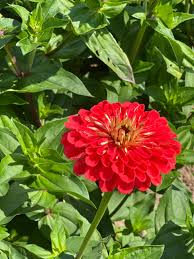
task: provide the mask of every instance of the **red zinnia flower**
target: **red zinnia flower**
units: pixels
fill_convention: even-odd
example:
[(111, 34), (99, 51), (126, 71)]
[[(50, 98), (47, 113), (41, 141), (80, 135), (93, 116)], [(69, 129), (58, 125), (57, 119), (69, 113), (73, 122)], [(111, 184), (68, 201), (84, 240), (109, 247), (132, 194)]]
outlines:
[(126, 102), (122, 104), (103, 101), (88, 110), (81, 109), (77, 115), (70, 116), (65, 125), (69, 130), (62, 136), (62, 143), (64, 146), (64, 154), (70, 159), (75, 161), (74, 168), (74, 172), (78, 175), (83, 175), (87, 178), (93, 181), (98, 181), (100, 189), (104, 192), (110, 192), (117, 188), (120, 193), (128, 193), (132, 192), (134, 188), (144, 191), (148, 189), (152, 183), (155, 187), (161, 183), (161, 174), (166, 174), (175, 168), (176, 159), (176, 155), (180, 153), (180, 143), (173, 139), (177, 136), (169, 128), (166, 118), (160, 116), (156, 110), (148, 111), (144, 111), (144, 105), (134, 102), (135, 103)]

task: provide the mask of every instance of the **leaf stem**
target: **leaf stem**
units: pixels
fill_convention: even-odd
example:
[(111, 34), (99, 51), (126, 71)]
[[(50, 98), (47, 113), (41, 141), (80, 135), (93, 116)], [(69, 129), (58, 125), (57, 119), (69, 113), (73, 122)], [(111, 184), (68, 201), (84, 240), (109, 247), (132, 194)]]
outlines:
[(13, 71), (14, 71), (15, 75), (19, 77), (21, 75), (19, 67), (18, 68), (15, 56), (13, 56), (9, 47), (9, 45), (6, 45), (4, 48), (7, 54), (8, 58), (11, 63)]
[(142, 25), (139, 31), (138, 32), (137, 36), (133, 45), (132, 51), (131, 54), (131, 59), (130, 57), (131, 64), (133, 64), (135, 60), (137, 55), (143, 39), (147, 26), (146, 20), (144, 20)]
[(34, 61), (35, 56), (36, 52), (36, 49), (34, 49), (29, 55), (28, 59), (29, 67), (29, 72), (31, 72)]
[(146, 20), (152, 16), (154, 8), (155, 8), (158, 3), (158, 0), (151, 0), (150, 3), (150, 5), (148, 5), (147, 0), (144, 4), (146, 17), (143, 21), (141, 26), (139, 30), (134, 43), (132, 48), (130, 60), (131, 62), (131, 64), (133, 64), (136, 58), (139, 51), (140, 47), (142, 43), (143, 38), (148, 25)]
[(86, 235), (83, 241), (78, 253), (75, 258), (76, 259), (81, 259), (85, 250), (86, 247), (93, 233), (97, 227), (101, 220), (107, 208), (108, 202), (109, 202), (111, 197), (113, 193), (111, 192), (105, 192), (103, 196), (101, 202), (94, 218)]
[(190, 9), (191, 3), (190, 5), (190, 0), (185, 0), (185, 11), (186, 13), (190, 13)]

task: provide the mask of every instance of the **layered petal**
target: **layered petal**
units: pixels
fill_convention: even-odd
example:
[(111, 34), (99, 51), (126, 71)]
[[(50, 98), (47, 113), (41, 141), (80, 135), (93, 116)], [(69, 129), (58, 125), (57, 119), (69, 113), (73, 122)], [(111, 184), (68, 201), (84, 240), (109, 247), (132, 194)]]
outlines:
[(110, 192), (116, 189), (122, 193), (129, 194), (135, 189), (142, 191), (146, 191), (152, 184), (156, 186), (160, 185), (162, 181), (161, 175), (169, 173), (175, 167), (176, 159), (176, 155), (180, 153), (181, 147), (180, 143), (176, 139), (176, 134), (170, 128), (166, 119), (159, 114), (156, 110), (148, 111), (144, 111), (144, 105), (135, 102), (115, 103), (111, 103), (104, 101), (94, 106), (89, 110), (81, 109), (77, 115), (70, 116), (65, 125), (69, 130), (62, 135), (61, 143), (64, 147), (64, 154), (74, 162), (74, 172), (78, 175), (84, 175), (87, 179), (97, 182), (100, 188), (104, 192)]

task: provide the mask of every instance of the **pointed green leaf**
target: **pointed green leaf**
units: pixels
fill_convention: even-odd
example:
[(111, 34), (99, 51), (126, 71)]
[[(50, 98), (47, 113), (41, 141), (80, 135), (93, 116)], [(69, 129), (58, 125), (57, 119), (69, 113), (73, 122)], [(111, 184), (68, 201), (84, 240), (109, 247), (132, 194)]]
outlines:
[(134, 82), (134, 78), (132, 69), (129, 61), (127, 56), (117, 43), (113, 36), (107, 29), (102, 29), (104, 30), (99, 30), (94, 32), (91, 34), (87, 34), (83, 39), (90, 50), (101, 60), (115, 72), (122, 80), (130, 82)]
[(160, 259), (163, 253), (164, 247), (165, 246), (154, 245), (156, 246), (148, 246), (149, 245), (145, 246), (134, 247), (123, 249), (119, 252), (113, 255), (109, 255), (108, 259), (136, 259), (134, 258), (141, 259)]
[(95, 207), (93, 203), (89, 200), (89, 195), (87, 190), (85, 186), (78, 177), (74, 176), (75, 175), (69, 176), (63, 175), (59, 175), (55, 173), (47, 172), (43, 172), (40, 174), (36, 175), (36, 180), (30, 186), (38, 190), (45, 189), (52, 193), (56, 193), (61, 194), (63, 195), (67, 193), (68, 194), (78, 198), (91, 205)]
[(8, 128), (1, 128), (0, 126), (0, 150), (6, 155), (13, 153), (17, 148), (19, 145), (19, 144), (15, 137), (12, 133)]

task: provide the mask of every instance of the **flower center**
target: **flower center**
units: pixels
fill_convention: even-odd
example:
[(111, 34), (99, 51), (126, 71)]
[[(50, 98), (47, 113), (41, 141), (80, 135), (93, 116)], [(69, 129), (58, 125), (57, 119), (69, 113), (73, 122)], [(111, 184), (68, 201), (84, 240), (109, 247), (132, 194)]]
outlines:
[(138, 140), (139, 130), (135, 127), (131, 125), (130, 124), (129, 120), (126, 124), (126, 122), (121, 122), (117, 124), (112, 127), (111, 126), (110, 134), (116, 145), (124, 147), (128, 147), (138, 143)]

